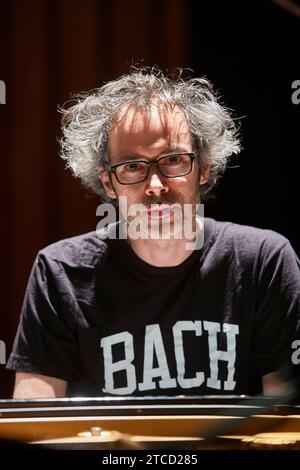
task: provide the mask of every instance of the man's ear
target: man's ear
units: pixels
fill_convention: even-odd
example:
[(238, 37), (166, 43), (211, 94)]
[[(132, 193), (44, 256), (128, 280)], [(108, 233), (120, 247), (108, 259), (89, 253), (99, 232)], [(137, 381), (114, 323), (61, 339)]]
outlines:
[(201, 185), (202, 185), (208, 182), (210, 171), (210, 164), (206, 164), (201, 167), (200, 184)]
[(107, 196), (113, 199), (115, 199), (118, 197), (117, 196), (111, 183), (111, 179), (109, 174), (107, 170), (100, 165), (101, 166), (98, 166), (97, 170), (99, 178), (101, 181), (104, 189)]

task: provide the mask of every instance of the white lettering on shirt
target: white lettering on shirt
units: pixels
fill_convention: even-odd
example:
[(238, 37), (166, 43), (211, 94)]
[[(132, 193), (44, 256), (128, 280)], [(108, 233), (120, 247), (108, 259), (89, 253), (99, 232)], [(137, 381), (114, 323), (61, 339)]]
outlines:
[[(179, 387), (185, 389), (199, 387), (206, 382), (207, 387), (218, 390), (234, 390), (236, 385), (234, 378), (235, 374), (236, 350), (236, 338), (239, 334), (239, 326), (235, 324), (213, 322), (209, 321), (178, 321), (173, 325), (174, 357), (167, 357), (160, 325), (154, 324), (145, 326), (144, 352), (143, 371), (136, 371), (134, 343), (134, 336), (127, 331), (102, 338), (100, 343), (103, 350), (104, 376), (104, 385), (103, 392), (120, 395), (129, 395), (137, 390), (142, 391), (152, 390), (156, 388), (167, 389)], [(205, 346), (207, 351), (206, 355), (208, 364), (209, 376), (205, 377), (204, 371), (196, 369), (192, 377), (186, 377), (186, 365), (187, 361), (193, 364), (197, 364), (197, 359), (205, 350)], [(185, 342), (184, 335), (187, 331), (194, 332), (202, 343), (201, 348), (195, 348), (195, 354), (193, 358), (185, 357)], [(227, 365), (227, 377), (221, 384), (219, 366), (220, 361), (225, 361)], [(218, 349), (218, 336), (221, 332), (226, 335), (227, 350)], [(170, 375), (168, 360), (175, 361), (177, 370), (177, 380)], [(114, 357), (114, 347), (118, 346), (118, 351), (124, 351), (124, 356), (121, 360)], [(121, 381), (119, 372), (122, 372), (123, 387), (117, 384)], [(137, 384), (137, 376), (143, 377), (142, 382)], [(154, 367), (155, 356), (158, 366)]]
[(233, 379), (235, 371), (236, 349), (236, 337), (239, 333), (239, 329), (238, 325), (223, 323), (223, 331), (226, 335), (227, 341), (227, 351), (219, 350), (217, 348), (217, 335), (221, 330), (221, 326), (218, 322), (203, 321), (203, 327), (208, 333), (209, 358), (210, 360), (210, 376), (207, 380), (207, 385), (211, 388), (221, 390), (221, 382), (218, 378), (218, 371), (219, 361), (226, 361), (228, 372), (227, 379), (224, 383), (224, 390), (234, 390), (236, 383)]
[(200, 387), (203, 383), (205, 379), (203, 372), (196, 372), (196, 376), (193, 378), (185, 378), (185, 359), (183, 343), (183, 331), (195, 331), (196, 336), (202, 336), (202, 330), (201, 321), (178, 321), (173, 327), (173, 332), (175, 348), (175, 355), (177, 367), (177, 377), (178, 383), (180, 387), (185, 388)]
[[(155, 389), (157, 384), (152, 379), (156, 377), (160, 377), (159, 386), (162, 389), (172, 388), (176, 387), (176, 380), (170, 377), (170, 374), (164, 347), (160, 328), (158, 324), (155, 324), (146, 326), (144, 355), (144, 359), (143, 382), (138, 384), (138, 387), (140, 391)], [(154, 353), (156, 354), (158, 365), (155, 369), (153, 366), (154, 358)]]
[[(121, 333), (116, 334), (102, 338), (100, 344), (103, 349), (104, 365), (104, 373), (105, 385), (102, 391), (106, 393), (125, 395), (133, 393), (136, 388), (136, 377), (135, 368), (132, 362), (134, 358), (133, 337), (129, 332), (126, 331)], [(113, 361), (112, 352), (112, 346), (119, 343), (123, 343), (124, 347), (125, 358), (118, 361)], [(127, 386), (116, 388), (114, 382), (114, 373), (125, 370), (127, 379)]]

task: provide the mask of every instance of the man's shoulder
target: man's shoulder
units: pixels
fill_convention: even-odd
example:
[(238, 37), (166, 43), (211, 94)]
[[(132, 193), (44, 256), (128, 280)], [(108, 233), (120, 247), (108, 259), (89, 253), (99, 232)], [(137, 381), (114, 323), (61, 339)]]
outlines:
[(289, 241), (285, 236), (271, 229), (262, 228), (230, 222), (226, 222), (213, 220), (215, 237), (214, 238), (216, 245), (232, 250), (233, 249), (242, 255), (253, 254), (260, 252), (267, 253), (278, 253), (285, 247), (290, 246)]
[(50, 261), (57, 262), (69, 265), (71, 267), (95, 266), (101, 257), (103, 257), (107, 251), (107, 243), (97, 235), (97, 231), (91, 231), (86, 233), (62, 239), (51, 244), (43, 248), (39, 251), (38, 256)]

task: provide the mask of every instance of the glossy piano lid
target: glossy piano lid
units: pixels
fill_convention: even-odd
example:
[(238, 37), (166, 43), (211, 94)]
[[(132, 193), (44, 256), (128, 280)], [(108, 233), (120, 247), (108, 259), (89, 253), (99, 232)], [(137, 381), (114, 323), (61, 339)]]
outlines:
[[(214, 395), (204, 396), (186, 396), (181, 395), (173, 397), (169, 396), (121, 397), (83, 397), (67, 398), (0, 400), (0, 417), (45, 416), (71, 416), (76, 412), (76, 416), (95, 415), (113, 415), (117, 414), (126, 416), (143, 415), (155, 415), (197, 414), (247, 417), (256, 414), (264, 413), (275, 409), (276, 414), (287, 414), (287, 407), (291, 407), (281, 398), (275, 397), (223, 396)], [(297, 413), (295, 405), (289, 412)]]

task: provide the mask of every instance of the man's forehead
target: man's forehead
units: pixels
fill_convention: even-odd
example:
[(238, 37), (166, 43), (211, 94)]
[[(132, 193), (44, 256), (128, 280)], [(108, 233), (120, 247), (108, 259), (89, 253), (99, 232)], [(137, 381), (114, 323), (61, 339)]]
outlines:
[(111, 161), (117, 161), (126, 160), (132, 156), (141, 157), (145, 156), (154, 158), (170, 149), (184, 151), (190, 151), (191, 143), (191, 139), (189, 129), (183, 112), (179, 107), (173, 108), (155, 103), (152, 104), (144, 108), (138, 107), (131, 104), (124, 106), (119, 114), (118, 119), (112, 127), (109, 133), (108, 141), (108, 145)]
[(170, 105), (158, 102), (153, 102), (143, 108), (134, 104), (127, 104), (122, 107), (111, 129), (111, 132), (127, 132), (136, 132), (148, 130), (152, 131), (159, 130), (179, 130), (179, 127), (183, 131), (188, 131), (188, 127), (184, 113), (178, 106), (170, 107)]

